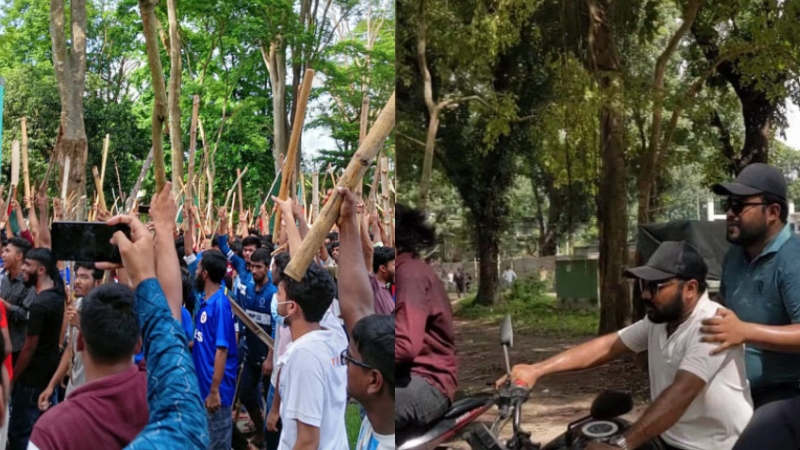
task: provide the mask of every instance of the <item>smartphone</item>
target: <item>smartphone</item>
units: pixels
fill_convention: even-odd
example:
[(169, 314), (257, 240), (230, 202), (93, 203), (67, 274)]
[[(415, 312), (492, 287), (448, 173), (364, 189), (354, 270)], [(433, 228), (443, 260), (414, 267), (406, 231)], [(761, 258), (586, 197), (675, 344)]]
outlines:
[(122, 263), (121, 256), (117, 247), (111, 244), (110, 240), (116, 231), (121, 231), (130, 239), (131, 234), (130, 227), (126, 224), (111, 226), (101, 222), (53, 222), (51, 230), (52, 242), (52, 252), (55, 259), (63, 261), (96, 262)]
[(150, 210), (150, 206), (148, 205), (142, 205), (138, 206), (138, 213), (141, 214), (149, 214)]

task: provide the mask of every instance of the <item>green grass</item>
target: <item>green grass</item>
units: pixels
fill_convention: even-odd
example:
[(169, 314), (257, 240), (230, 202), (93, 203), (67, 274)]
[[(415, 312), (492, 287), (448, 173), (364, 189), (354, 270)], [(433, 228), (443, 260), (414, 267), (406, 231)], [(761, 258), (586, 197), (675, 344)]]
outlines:
[(556, 335), (565, 337), (590, 335), (596, 333), (599, 319), (597, 311), (573, 311), (559, 308), (556, 298), (546, 294), (544, 283), (531, 279), (517, 280), (511, 289), (505, 292), (499, 304), (491, 307), (475, 303), (475, 296), (463, 300), (459, 305), (455, 315), (463, 319), (498, 323), (506, 313), (510, 313), (514, 323), (515, 329), (526, 329), (535, 330), (537, 334)]
[(360, 416), (358, 404), (348, 404), (346, 412), (346, 424), (348, 435), (348, 441), (349, 441), (351, 450), (354, 450), (357, 442), (362, 420)]

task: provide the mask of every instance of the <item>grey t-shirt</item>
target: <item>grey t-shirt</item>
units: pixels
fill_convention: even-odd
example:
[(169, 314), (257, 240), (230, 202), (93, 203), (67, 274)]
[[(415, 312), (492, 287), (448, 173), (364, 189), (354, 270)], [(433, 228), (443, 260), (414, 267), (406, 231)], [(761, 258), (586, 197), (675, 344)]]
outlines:
[[(66, 390), (65, 398), (67, 398), (73, 390), (85, 384), (85, 379), (86, 379), (84, 367), (82, 360), (82, 352), (78, 352), (77, 347), (77, 328), (70, 325), (68, 328), (68, 338), (73, 351), (73, 363), (71, 375)], [(82, 301), (82, 297), (76, 300), (76, 309), (80, 311)]]

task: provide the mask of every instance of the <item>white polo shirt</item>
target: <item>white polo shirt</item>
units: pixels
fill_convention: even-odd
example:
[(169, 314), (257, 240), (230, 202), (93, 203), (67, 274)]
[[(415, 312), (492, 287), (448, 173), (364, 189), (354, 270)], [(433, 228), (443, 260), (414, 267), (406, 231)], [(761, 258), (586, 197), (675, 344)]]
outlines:
[(700, 329), (702, 320), (713, 317), (721, 304), (711, 301), (705, 293), (697, 304), (691, 316), (675, 330), (671, 336), (667, 337), (667, 324), (655, 324), (646, 318), (620, 331), (619, 335), (624, 344), (636, 353), (648, 350), (650, 391), (653, 401), (673, 383), (678, 370), (688, 371), (705, 381), (706, 385), (676, 424), (660, 436), (670, 445), (687, 450), (730, 450), (751, 418), (753, 411), (749, 385), (746, 377), (743, 345), (713, 356), (709, 355), (717, 344), (702, 343)]

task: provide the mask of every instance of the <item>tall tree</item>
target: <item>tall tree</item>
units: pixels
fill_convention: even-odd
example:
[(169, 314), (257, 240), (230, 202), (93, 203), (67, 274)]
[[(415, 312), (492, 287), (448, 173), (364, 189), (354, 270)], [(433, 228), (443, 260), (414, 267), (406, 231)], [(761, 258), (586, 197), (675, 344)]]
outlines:
[(172, 154), (172, 171), (173, 191), (176, 196), (182, 192), (183, 176), (183, 137), (181, 129), (181, 110), (180, 105), (182, 72), (181, 53), (181, 39), (179, 31), (178, 15), (176, 9), (176, 0), (167, 0), (170, 43), (169, 53), (170, 57), (169, 106), (170, 139)]
[[(86, 37), (87, 21), (85, 0), (70, 0), (70, 12), (71, 44), (68, 52), (65, 32), (66, 18), (63, 0), (50, 0), (50, 31), (53, 55), (53, 65), (55, 69), (61, 103), (61, 129), (56, 151), (63, 165), (67, 157), (71, 161), (68, 177), (68, 190), (75, 193), (77, 199), (84, 199), (86, 195), (86, 163), (88, 155), (87, 140), (84, 123), (83, 108), (86, 74)], [(78, 200), (77, 219), (85, 218), (87, 212), (84, 201)]]

